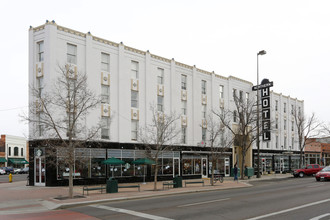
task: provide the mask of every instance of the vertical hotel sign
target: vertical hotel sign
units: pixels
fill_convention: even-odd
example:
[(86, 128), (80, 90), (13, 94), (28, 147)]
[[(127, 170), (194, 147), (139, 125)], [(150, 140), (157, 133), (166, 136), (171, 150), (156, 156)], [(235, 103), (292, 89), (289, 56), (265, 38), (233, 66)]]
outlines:
[(270, 103), (271, 103), (270, 98), (270, 87), (274, 86), (273, 85), (273, 82), (269, 82), (269, 80), (264, 78), (259, 86), (253, 86), (252, 90), (255, 91), (259, 89), (261, 94), (262, 117), (262, 131), (263, 141), (270, 141), (271, 139), (271, 121), (270, 123), (271, 118), (271, 114)]

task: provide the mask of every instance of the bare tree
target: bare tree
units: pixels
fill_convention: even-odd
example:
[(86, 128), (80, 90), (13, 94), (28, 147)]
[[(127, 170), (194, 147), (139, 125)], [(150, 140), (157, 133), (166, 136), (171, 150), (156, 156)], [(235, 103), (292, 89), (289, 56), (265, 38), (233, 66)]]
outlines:
[(26, 120), (33, 126), (34, 134), (32, 134), (34, 139), (44, 141), (41, 143), (46, 143), (50, 149), (49, 154), (53, 153), (56, 158), (60, 157), (62, 162), (69, 168), (69, 190), (68, 194), (71, 199), (73, 196), (73, 172), (75, 161), (75, 149), (93, 138), (96, 138), (101, 127), (99, 122), (92, 126), (86, 127), (86, 116), (95, 108), (99, 106), (101, 100), (88, 88), (87, 81), (87, 75), (80, 73), (68, 63), (63, 66), (58, 65), (58, 76), (55, 80), (54, 84), (44, 86), (40, 83), (40, 79), (37, 79), (37, 85), (30, 85), (30, 89), (32, 97), (29, 107), (29, 116), (22, 116)]
[(330, 123), (326, 124), (323, 124), (322, 127), (322, 133), (325, 137), (329, 137), (330, 135)]
[(315, 115), (315, 113), (312, 113), (310, 117), (306, 117), (303, 113), (300, 112), (300, 109), (294, 108), (293, 110), (293, 114), (296, 127), (298, 135), (298, 145), (300, 153), (299, 167), (302, 167), (303, 163), (303, 158), (304, 150), (306, 143), (311, 138), (318, 137), (320, 133), (319, 128), (321, 127), (322, 123), (319, 122)]
[(241, 179), (244, 179), (244, 171), (245, 165), (246, 155), (252, 146), (253, 142), (257, 139), (257, 125), (256, 121), (257, 121), (255, 104), (255, 100), (244, 100), (235, 96), (234, 101), (235, 106), (234, 110), (224, 109), (222, 113), (215, 113), (219, 118), (221, 122), (232, 134), (234, 138), (234, 145), (239, 147), (242, 156), (241, 171)]
[[(211, 172), (211, 184), (213, 187), (214, 183), (214, 176), (215, 164), (216, 166), (218, 160), (222, 157), (224, 152), (227, 148), (231, 147), (233, 140), (230, 135), (226, 135), (226, 130), (227, 130), (224, 124), (223, 124), (213, 113), (208, 115), (207, 120), (207, 127), (206, 125), (207, 133), (206, 144), (205, 146), (209, 148), (210, 152), (210, 159), (212, 163)], [(218, 113), (216, 113), (221, 115), (222, 111)]]
[(177, 116), (173, 111), (168, 114), (159, 111), (155, 105), (151, 105), (150, 110), (152, 115), (152, 119), (151, 123), (141, 128), (138, 135), (138, 140), (144, 147), (146, 154), (148, 158), (155, 161), (154, 178), (154, 190), (157, 190), (157, 178), (159, 166), (159, 158), (163, 152), (167, 151), (172, 150), (173, 146), (175, 143), (176, 139), (180, 132), (176, 125), (176, 121), (181, 117)]

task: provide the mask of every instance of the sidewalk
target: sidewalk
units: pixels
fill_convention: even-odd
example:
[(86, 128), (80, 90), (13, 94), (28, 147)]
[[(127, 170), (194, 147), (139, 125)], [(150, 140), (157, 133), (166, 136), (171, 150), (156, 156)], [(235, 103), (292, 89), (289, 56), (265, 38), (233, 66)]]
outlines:
[(220, 190), (236, 188), (249, 187), (252, 185), (248, 182), (254, 181), (258, 181), (274, 179), (287, 178), (291, 177), (291, 174), (273, 174), (269, 175), (264, 175), (259, 179), (253, 177), (250, 179), (236, 181), (234, 182), (232, 177), (226, 177), (223, 183), (218, 182), (213, 186), (210, 185), (210, 179), (204, 179), (204, 187), (200, 184), (190, 184), (184, 187), (184, 183), (186, 180), (183, 180), (183, 188), (173, 188), (167, 189), (167, 186), (163, 191), (163, 182), (158, 182), (157, 191), (153, 191), (154, 183), (150, 182), (140, 185), (140, 193), (137, 188), (122, 188), (118, 189), (118, 193), (102, 194), (98, 191), (89, 191), (89, 195), (82, 196), (83, 193), (82, 186), (74, 186), (74, 196), (81, 196), (80, 198), (68, 199), (55, 199), (60, 198), (67, 197), (68, 193), (68, 187), (46, 187), (26, 186), (26, 181), (15, 182), (11, 183), (4, 183), (0, 184), (0, 190), (1, 194), (0, 199), (0, 216), (3, 215), (18, 214), (40, 212), (58, 209), (62, 209), (80, 205), (86, 205), (113, 201), (133, 199), (160, 196), (165, 196), (182, 193), (190, 193), (203, 191)]

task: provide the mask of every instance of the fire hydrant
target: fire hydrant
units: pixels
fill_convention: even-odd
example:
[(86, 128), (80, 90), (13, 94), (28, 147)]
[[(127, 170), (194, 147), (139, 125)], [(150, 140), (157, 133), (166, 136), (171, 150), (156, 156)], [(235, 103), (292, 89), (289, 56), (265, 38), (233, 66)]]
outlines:
[(11, 184), (12, 180), (12, 174), (10, 172), (9, 177), (9, 181)]

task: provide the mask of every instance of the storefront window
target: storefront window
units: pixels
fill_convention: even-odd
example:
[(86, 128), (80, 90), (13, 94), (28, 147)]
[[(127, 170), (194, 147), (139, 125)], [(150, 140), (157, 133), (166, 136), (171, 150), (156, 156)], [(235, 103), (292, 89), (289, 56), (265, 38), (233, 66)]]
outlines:
[(163, 161), (163, 174), (166, 175), (172, 175), (173, 173), (173, 159), (171, 158), (164, 158)]
[(92, 158), (91, 161), (91, 177), (93, 178), (97, 177), (95, 178), (105, 177), (106, 175), (105, 168), (106, 170), (106, 165), (102, 164), (101, 162), (105, 160), (105, 158)]
[(125, 164), (121, 166), (122, 172), (122, 176), (134, 176), (134, 165), (132, 165), (132, 162), (135, 160), (132, 158), (125, 158), (121, 159), (125, 162)]
[(182, 159), (183, 169), (183, 174), (186, 175), (193, 174), (193, 162), (192, 164), (193, 160), (191, 159)]
[(201, 174), (201, 159), (195, 159), (194, 162), (195, 166), (194, 164), (194, 172), (195, 170), (194, 174)]
[(77, 157), (75, 162), (74, 177), (75, 178), (89, 178), (89, 172), (90, 162), (90, 158), (84, 157)]

